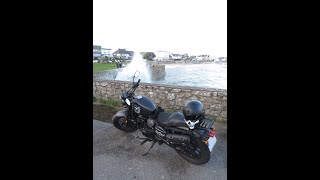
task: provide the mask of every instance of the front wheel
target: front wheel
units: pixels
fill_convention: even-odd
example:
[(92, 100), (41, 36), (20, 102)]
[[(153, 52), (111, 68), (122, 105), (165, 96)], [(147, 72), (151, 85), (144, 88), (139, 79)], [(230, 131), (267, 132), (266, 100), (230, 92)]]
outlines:
[(125, 117), (121, 116), (114, 116), (113, 119), (113, 125), (118, 129), (125, 132), (133, 132), (137, 130), (136, 126), (135, 128), (131, 123), (127, 123), (129, 122), (125, 120)]
[(211, 157), (211, 153), (207, 145), (206, 145), (199, 139), (194, 139), (189, 142), (191, 143), (187, 145), (178, 149), (176, 149), (177, 153), (184, 159), (189, 162), (193, 164), (200, 165), (207, 163), (210, 159)]

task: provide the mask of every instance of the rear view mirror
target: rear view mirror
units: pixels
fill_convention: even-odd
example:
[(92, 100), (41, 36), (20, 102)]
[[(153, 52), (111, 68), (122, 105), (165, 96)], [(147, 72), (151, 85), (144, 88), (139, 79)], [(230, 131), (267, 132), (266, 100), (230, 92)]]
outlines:
[(137, 70), (134, 75), (135, 79), (136, 78), (140, 75), (140, 72)]

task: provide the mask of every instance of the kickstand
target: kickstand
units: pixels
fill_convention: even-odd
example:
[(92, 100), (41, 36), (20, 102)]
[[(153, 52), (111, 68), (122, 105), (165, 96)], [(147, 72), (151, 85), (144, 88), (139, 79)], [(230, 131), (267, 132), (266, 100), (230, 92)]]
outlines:
[(141, 138), (138, 136), (135, 137), (138, 139), (144, 140), (139, 144), (142, 145), (146, 142), (148, 141), (152, 141), (152, 139), (148, 138)]
[(153, 142), (151, 146), (148, 151), (144, 154), (143, 155), (143, 156), (147, 155), (151, 148), (153, 147), (156, 142), (157, 141), (153, 141)]

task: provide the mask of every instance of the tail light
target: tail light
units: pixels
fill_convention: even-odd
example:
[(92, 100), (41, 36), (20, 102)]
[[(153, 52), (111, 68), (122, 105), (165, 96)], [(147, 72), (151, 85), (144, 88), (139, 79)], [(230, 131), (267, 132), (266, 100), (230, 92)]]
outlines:
[(211, 131), (209, 132), (207, 131), (206, 135), (203, 137), (204, 141), (205, 144), (208, 145), (208, 140), (209, 138), (213, 138), (215, 135), (215, 128), (211, 128)]
[(212, 137), (216, 136), (215, 135), (215, 128), (212, 128), (212, 129), (209, 136)]

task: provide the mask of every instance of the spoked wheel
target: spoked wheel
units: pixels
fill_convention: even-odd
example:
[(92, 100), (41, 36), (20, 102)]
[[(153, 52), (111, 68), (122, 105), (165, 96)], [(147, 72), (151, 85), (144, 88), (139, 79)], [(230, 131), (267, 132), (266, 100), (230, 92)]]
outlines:
[(116, 128), (125, 132), (133, 132), (137, 130), (137, 128), (132, 125), (132, 124), (125, 120), (125, 117), (114, 117), (113, 120), (113, 124)]
[(207, 145), (205, 145), (201, 140), (195, 139), (197, 140), (191, 140), (190, 143), (177, 149), (176, 150), (179, 155), (184, 159), (189, 162), (199, 165), (207, 163), (210, 159), (211, 158), (211, 154)]

